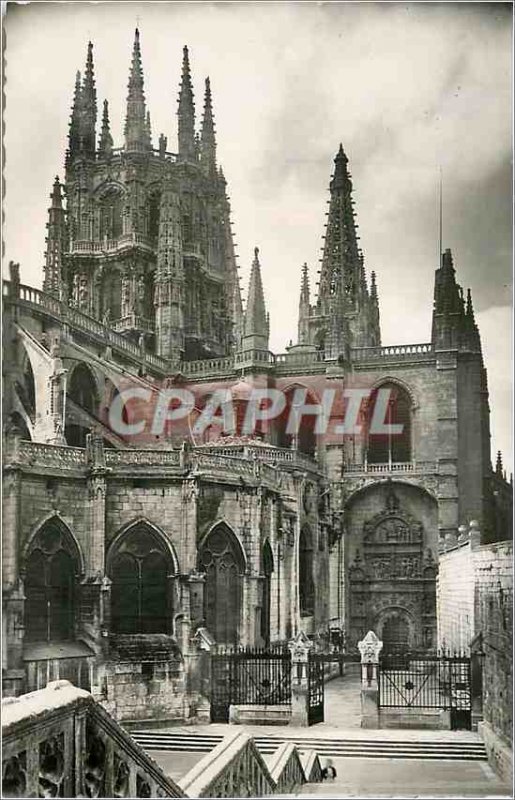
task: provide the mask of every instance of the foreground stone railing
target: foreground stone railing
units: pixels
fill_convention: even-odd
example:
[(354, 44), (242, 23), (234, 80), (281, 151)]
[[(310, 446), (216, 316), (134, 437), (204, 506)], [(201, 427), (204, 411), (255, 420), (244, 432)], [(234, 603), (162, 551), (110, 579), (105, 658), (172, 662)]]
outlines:
[(164, 774), (161, 769), (119, 724), (85, 691), (77, 688), (67, 681), (55, 681), (44, 689), (14, 698), (6, 698), (2, 703), (2, 797), (183, 797), (184, 793), (178, 785)]
[(296, 747), (292, 742), (284, 742), (267, 761), (267, 763), (271, 776), (275, 783), (275, 793), (280, 794), (287, 794), (292, 793), (307, 781), (304, 772), (300, 757)]
[(257, 749), (251, 736), (246, 733), (235, 732), (229, 735), (199, 762), (179, 782), (182, 789), (189, 797), (255, 797), (296, 792), (306, 782), (318, 782), (322, 780), (322, 771), (317, 754), (305, 753), (305, 770), (294, 743), (282, 743), (276, 752), (265, 761)]

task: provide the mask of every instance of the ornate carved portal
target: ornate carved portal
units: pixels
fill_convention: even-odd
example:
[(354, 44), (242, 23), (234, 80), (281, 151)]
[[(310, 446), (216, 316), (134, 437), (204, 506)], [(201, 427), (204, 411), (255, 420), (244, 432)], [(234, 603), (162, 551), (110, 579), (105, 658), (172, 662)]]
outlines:
[(350, 583), (350, 640), (355, 646), (370, 628), (383, 640), (385, 653), (409, 649), (430, 649), (435, 646), (436, 628), (436, 578), (437, 568), (430, 549), (424, 547), (425, 541), (423, 525), (401, 507), (393, 489), (389, 489), (383, 511), (364, 523), (363, 530), (362, 548), (358, 551), (349, 571)]

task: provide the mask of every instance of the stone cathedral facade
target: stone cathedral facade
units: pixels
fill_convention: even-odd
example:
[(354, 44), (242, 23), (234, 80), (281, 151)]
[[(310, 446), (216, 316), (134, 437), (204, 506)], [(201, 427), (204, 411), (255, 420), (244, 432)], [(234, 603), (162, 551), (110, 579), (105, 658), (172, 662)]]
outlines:
[[(76, 77), (63, 182), (56, 178), (49, 198), (43, 291), (22, 284), (18, 264), (12, 264), (4, 289), (4, 383), (3, 662), (5, 692), (15, 694), (44, 686), (49, 679), (66, 678), (92, 691), (119, 719), (187, 718), (207, 713), (204, 654), (214, 643), (263, 646), (287, 640), (302, 630), (319, 641), (329, 629), (344, 630), (348, 650), (372, 627), (389, 647), (435, 648), (437, 639), (435, 587), (440, 550), (456, 541), (462, 524), (477, 518), (486, 542), (507, 538), (511, 492), (500, 462), (491, 467), (487, 377), (470, 294), (464, 296), (448, 249), (436, 269), (432, 329), (426, 343), (382, 347), (376, 275), (368, 272), (357, 238), (348, 159), (341, 145), (335, 157), (320, 278), (316, 295), (311, 294), (308, 266), (301, 267), (298, 336), (284, 354), (272, 354), (259, 250), (255, 248), (245, 308), (240, 291), (225, 178), (217, 159), (211, 86), (206, 78), (203, 113), (197, 125), (188, 50), (184, 47), (177, 117), (178, 145), (170, 152), (166, 136), (154, 137), (146, 104), (139, 34), (136, 30), (129, 76), (124, 141), (116, 147), (111, 136), (108, 103), (97, 98), (92, 44), (88, 46), (85, 72)], [(252, 388), (281, 389), (290, 412), (298, 388), (315, 407), (325, 390), (368, 389), (359, 411), (359, 433), (318, 432), (314, 415), (305, 414), (298, 434), (289, 432), (285, 413), (248, 434), (241, 427)], [(178, 386), (191, 389), (197, 401), (188, 418), (157, 433), (148, 424), (135, 440), (112, 428), (108, 411), (128, 384), (152, 397)], [(227, 388), (236, 410), (234, 431), (222, 436), (215, 425), (196, 436), (193, 426), (215, 389)], [(399, 436), (374, 435), (370, 422), (379, 390), (389, 388), (388, 421), (403, 428)], [(137, 418), (137, 408), (125, 408), (127, 423)], [(340, 417), (345, 407), (336, 401), (330, 415)]]

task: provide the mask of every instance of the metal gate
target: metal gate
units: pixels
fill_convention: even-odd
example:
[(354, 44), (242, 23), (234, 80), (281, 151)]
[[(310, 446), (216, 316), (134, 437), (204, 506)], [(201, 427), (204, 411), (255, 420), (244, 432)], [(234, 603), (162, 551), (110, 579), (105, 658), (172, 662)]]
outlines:
[(291, 652), (277, 650), (271, 651), (247, 648), (211, 654), (211, 722), (229, 722), (229, 705), (289, 705), (291, 701)]
[(310, 653), (308, 659), (307, 667), (308, 673), (308, 723), (311, 725), (324, 721), (324, 668), (325, 656), (322, 654), (314, 654)]
[(471, 683), (470, 658), (459, 655), (435, 655), (402, 653), (385, 655), (380, 661), (378, 672), (379, 706), (385, 708), (441, 709), (450, 711), (451, 729), (471, 729)]

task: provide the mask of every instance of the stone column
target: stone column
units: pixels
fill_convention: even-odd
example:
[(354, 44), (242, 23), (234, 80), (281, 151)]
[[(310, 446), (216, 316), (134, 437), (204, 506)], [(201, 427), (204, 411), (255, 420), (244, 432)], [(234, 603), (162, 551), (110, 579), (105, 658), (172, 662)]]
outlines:
[(361, 656), (361, 673), (362, 677), (361, 686), (361, 728), (379, 728), (379, 723), (378, 690), (377, 671), (379, 659), (379, 654), (383, 646), (383, 644), (373, 631), (369, 631), (363, 640), (357, 643)]
[(297, 636), (288, 643), (288, 647), (291, 653), (292, 664), (291, 669), (292, 712), (289, 724), (294, 726), (305, 727), (309, 726), (309, 702), (308, 679), (308, 665), (309, 653), (313, 646), (313, 642), (301, 631)]

